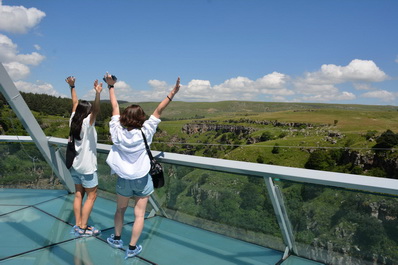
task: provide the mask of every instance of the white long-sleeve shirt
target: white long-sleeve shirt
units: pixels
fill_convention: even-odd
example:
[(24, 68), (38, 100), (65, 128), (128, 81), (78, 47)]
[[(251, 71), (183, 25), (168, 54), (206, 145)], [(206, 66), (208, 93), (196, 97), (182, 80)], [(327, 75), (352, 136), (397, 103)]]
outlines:
[[(143, 177), (148, 174), (150, 167), (149, 157), (146, 150), (144, 141), (140, 129), (133, 129), (129, 131), (120, 124), (120, 115), (113, 115), (109, 124), (111, 136), (113, 144), (106, 161), (111, 168), (111, 174), (115, 173), (122, 178), (129, 179), (135, 179)], [(142, 128), (147, 140), (149, 146), (152, 143), (152, 139), (157, 127), (161, 120), (152, 115), (144, 123)]]

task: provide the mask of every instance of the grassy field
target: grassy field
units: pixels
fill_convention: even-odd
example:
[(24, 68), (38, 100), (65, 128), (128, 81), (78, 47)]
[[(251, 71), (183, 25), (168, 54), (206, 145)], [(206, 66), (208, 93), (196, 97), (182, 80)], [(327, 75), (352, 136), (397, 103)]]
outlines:
[[(296, 122), (334, 125), (337, 120), (336, 129), (345, 132), (359, 133), (374, 130), (381, 132), (390, 129), (394, 131), (398, 131), (398, 107), (394, 106), (333, 104), (307, 103), (295, 103), (249, 102), (228, 101), (216, 102), (183, 102), (173, 101), (164, 112), (162, 119), (166, 121), (172, 119), (177, 120), (210, 119), (220, 121), (232, 119), (246, 118), (256, 120), (276, 120), (284, 122)], [(158, 103), (149, 102), (139, 103), (149, 116), (156, 107)], [(120, 106), (125, 107), (131, 103), (125, 103)]]

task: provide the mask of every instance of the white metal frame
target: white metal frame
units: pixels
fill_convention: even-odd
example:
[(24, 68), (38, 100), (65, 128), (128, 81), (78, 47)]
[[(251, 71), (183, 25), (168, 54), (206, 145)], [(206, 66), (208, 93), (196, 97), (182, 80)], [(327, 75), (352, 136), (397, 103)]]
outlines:
[(75, 192), (75, 187), (69, 171), (63, 162), (59, 160), (59, 154), (50, 149), (48, 139), (30, 110), (20, 93), (11, 79), (3, 65), (0, 62), (0, 91), (6, 99), (21, 122), (26, 130), (32, 138), (44, 158), (57, 176), (65, 186), (69, 192)]
[[(296, 168), (261, 164), (212, 158), (202, 157), (155, 151), (152, 151), (156, 159), (163, 163), (225, 172), (229, 173), (260, 177), (264, 178), (270, 198), (272, 204), (279, 224), (286, 247), (285, 256), (290, 252), (296, 253), (296, 248), (293, 233), (285, 208), (282, 196), (278, 191), (278, 187), (273, 183), (273, 179), (285, 180), (349, 189), (396, 196), (398, 195), (398, 180), (359, 175)], [(32, 138), (28, 136), (0, 136), (0, 142), (33, 142)], [(58, 146), (66, 146), (67, 140), (62, 138), (52, 137), (47, 137), (48, 143)], [(159, 211), (164, 212), (153, 197), (150, 202), (154, 208), (150, 215), (152, 216)], [(98, 152), (104, 153), (108, 153), (112, 145), (98, 144), (97, 147)]]

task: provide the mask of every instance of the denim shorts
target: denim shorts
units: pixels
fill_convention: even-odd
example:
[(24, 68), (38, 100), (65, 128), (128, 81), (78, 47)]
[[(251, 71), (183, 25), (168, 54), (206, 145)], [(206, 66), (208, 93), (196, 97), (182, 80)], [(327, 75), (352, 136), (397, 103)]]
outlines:
[(95, 172), (92, 174), (84, 174), (78, 173), (75, 169), (74, 171), (73, 166), (70, 170), (74, 183), (74, 184), (78, 185), (82, 185), (85, 188), (93, 188), (97, 186), (98, 186), (98, 179), (97, 172)]
[(126, 197), (144, 197), (148, 196), (154, 192), (154, 189), (151, 175), (147, 173), (147, 175), (141, 178), (131, 180), (122, 178), (118, 176), (116, 187), (116, 192), (120, 195)]

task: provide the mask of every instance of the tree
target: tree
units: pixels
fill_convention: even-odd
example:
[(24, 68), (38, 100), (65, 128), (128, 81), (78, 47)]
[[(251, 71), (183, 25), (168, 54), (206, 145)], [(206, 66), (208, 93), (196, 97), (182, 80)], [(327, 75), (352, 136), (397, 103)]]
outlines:
[(390, 149), (395, 146), (398, 145), (398, 135), (388, 129), (388, 130), (382, 133), (376, 140), (376, 145), (372, 147), (374, 148), (372, 149)]
[(325, 150), (317, 150), (312, 153), (311, 154), (308, 160), (305, 165), (305, 168), (310, 169), (321, 170), (328, 171), (332, 171), (333, 168), (335, 164), (335, 162), (328, 152)]
[(273, 148), (272, 151), (273, 154), (279, 154), (280, 152), (280, 148), (278, 143), (276, 143)]
[(267, 131), (263, 133), (262, 134), (260, 137), (260, 141), (268, 141), (273, 139), (273, 138), (272, 134), (268, 131)]

